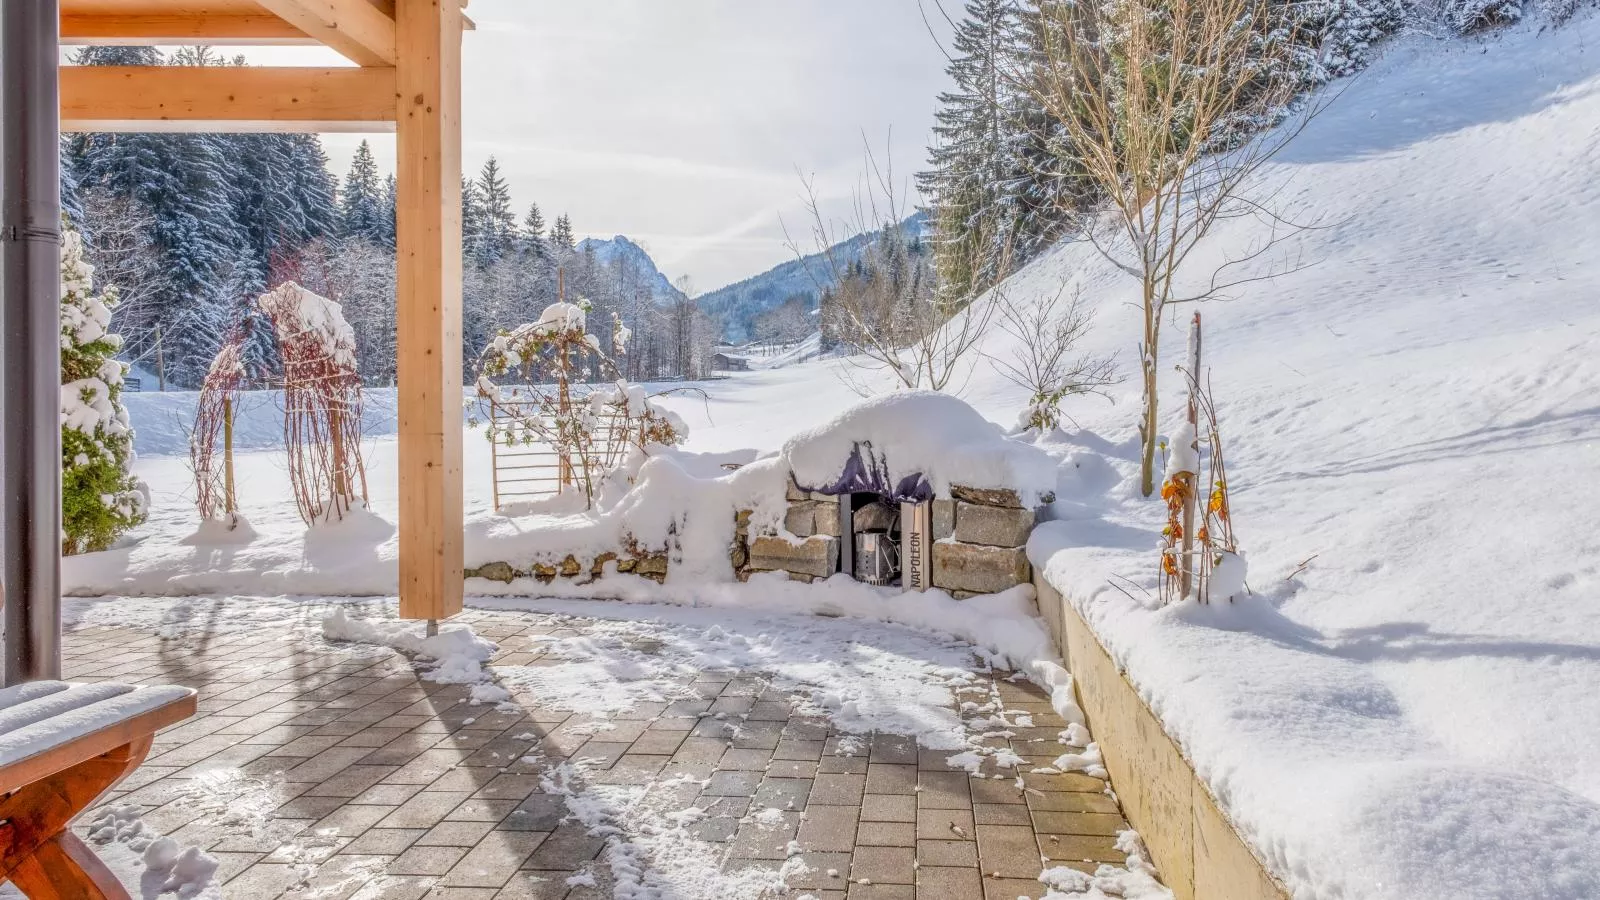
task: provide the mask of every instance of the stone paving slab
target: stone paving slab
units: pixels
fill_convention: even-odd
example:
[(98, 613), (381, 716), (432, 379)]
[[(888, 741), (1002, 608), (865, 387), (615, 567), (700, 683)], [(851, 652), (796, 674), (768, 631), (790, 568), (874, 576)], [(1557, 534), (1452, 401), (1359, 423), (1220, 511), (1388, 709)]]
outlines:
[[(500, 709), (469, 704), (469, 687), (424, 682), (406, 658), (379, 648), (342, 649), (255, 633), (185, 633), (164, 637), (137, 628), (92, 628), (69, 632), (64, 641), (65, 678), (188, 685), (200, 691), (199, 714), (157, 735), (148, 763), (104, 800), (104, 805), (135, 805), (148, 825), (216, 856), (225, 896), (320, 900), (465, 897), (576, 900), (610, 896), (606, 835), (591, 835), (544, 780), (552, 765), (578, 759), (591, 786), (706, 811), (691, 829), (726, 869), (779, 864), (796, 853), (808, 868), (753, 900), (904, 898), (908, 900), (1014, 900), (1044, 893), (1036, 877), (1044, 866), (1066, 865), (1092, 872), (1100, 862), (1122, 864), (1113, 836), (1128, 827), (1102, 780), (1083, 775), (997, 773), (988, 760), (980, 778), (947, 766), (948, 751), (931, 751), (902, 736), (840, 734), (827, 720), (807, 715), (757, 672), (704, 673), (684, 679), (692, 699), (643, 705), (606, 723), (540, 706), (536, 697), (519, 695)], [(1009, 709), (1029, 711), (1033, 723), (989, 742), (1045, 764), (1061, 752), (1061, 723), (1041, 691), (1002, 672), (983, 675)], [(470, 611), (461, 616), (500, 648), (496, 663), (539, 665), (547, 637), (577, 634), (570, 616)], [(76, 826), (85, 836), (92, 813)]]

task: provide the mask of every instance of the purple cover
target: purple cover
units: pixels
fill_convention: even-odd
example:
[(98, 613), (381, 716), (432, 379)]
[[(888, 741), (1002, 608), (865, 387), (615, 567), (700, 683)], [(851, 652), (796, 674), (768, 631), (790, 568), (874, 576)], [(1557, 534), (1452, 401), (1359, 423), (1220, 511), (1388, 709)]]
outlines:
[(891, 484), (885, 455), (876, 452), (869, 441), (856, 442), (840, 477), (830, 484), (814, 487), (800, 484), (801, 489), (832, 496), (861, 492), (878, 493), (893, 503), (930, 501), (934, 496), (933, 488), (921, 473), (905, 476), (897, 483)]

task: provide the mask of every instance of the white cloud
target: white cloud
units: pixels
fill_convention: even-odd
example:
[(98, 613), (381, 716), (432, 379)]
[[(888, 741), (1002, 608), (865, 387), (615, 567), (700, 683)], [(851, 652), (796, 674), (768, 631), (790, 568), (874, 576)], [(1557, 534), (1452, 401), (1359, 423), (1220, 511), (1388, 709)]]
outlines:
[[(566, 4), (510, 0), (475, 0), (467, 11), (479, 27), (464, 38), (464, 159), (470, 172), (492, 154), (498, 158), (520, 206), (536, 200), (550, 218), (567, 211), (580, 234), (626, 234), (646, 240), (670, 278), (685, 274), (708, 290), (789, 259), (778, 215), (797, 225), (803, 217), (797, 169), (816, 173), (832, 214), (844, 216), (862, 164), (862, 133), (880, 148), (891, 127), (897, 172), (906, 178), (922, 165), (945, 60), (913, 0), (595, 0)], [(337, 170), (342, 171), (360, 137), (335, 134), (324, 138)], [(392, 165), (393, 137), (375, 136), (372, 142), (382, 164)]]

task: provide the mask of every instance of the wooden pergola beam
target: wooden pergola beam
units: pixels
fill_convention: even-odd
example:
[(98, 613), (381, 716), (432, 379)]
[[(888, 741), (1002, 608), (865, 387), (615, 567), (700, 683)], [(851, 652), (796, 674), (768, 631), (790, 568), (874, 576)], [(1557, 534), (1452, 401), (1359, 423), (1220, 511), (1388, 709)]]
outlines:
[(69, 66), (60, 68), (62, 131), (182, 131), (189, 132), (252, 131), (332, 132), (345, 131), (378, 132), (393, 130), (396, 113), (396, 70), (392, 68), (316, 68), (163, 66), (159, 67)]
[(303, 32), (362, 66), (392, 66), (396, 64), (396, 20), (366, 0), (255, 0), (264, 8)]
[(67, 13), (61, 16), (61, 38), (65, 45), (147, 46), (210, 43), (248, 45), (318, 45), (319, 41), (279, 17), (272, 15), (184, 15), (166, 14), (88, 15)]
[(399, 0), (397, 7), (397, 152), (397, 367), (399, 394), (398, 451), (400, 495), (399, 562), (399, 611), (401, 618), (438, 620), (461, 612), (463, 601), (463, 503), (461, 147), (461, 10), (457, 0)]

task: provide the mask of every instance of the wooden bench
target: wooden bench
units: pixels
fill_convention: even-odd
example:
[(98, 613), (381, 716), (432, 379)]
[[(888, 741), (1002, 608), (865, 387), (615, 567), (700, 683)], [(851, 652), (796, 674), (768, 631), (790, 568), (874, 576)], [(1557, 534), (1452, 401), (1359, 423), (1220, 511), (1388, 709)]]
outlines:
[(99, 858), (68, 828), (73, 819), (143, 762), (159, 729), (189, 717), (196, 709), (195, 690), (181, 687), (143, 687), (111, 683), (77, 684), (43, 680), (0, 689), (0, 881), (9, 880), (28, 898), (128, 899), (129, 894)]

